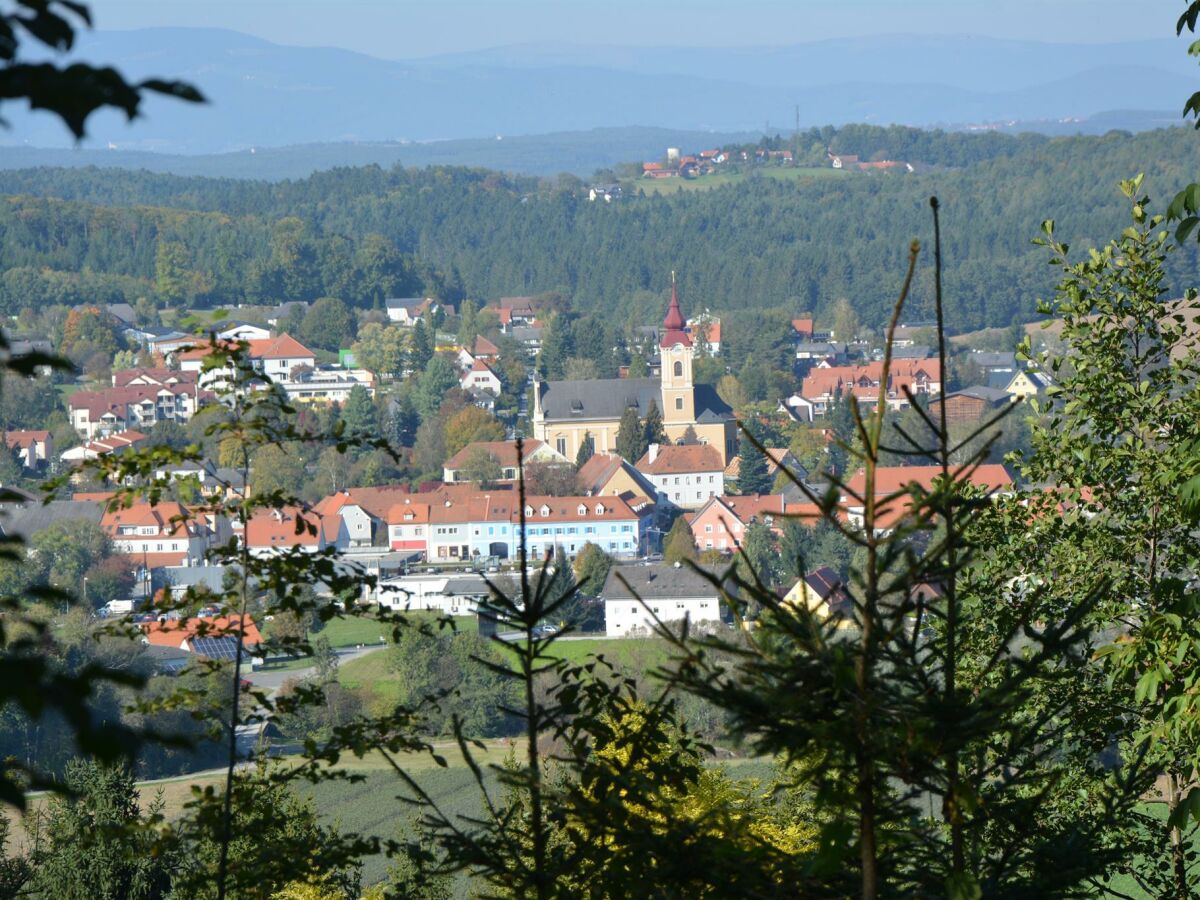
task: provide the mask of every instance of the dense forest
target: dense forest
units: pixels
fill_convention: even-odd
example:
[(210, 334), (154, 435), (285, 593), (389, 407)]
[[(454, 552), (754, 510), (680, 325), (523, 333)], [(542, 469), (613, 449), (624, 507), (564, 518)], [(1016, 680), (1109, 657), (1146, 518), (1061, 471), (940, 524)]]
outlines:
[[(643, 322), (661, 315), (659, 293), (670, 269), (677, 269), (688, 305), (720, 310), (781, 307), (827, 315), (838, 299), (848, 297), (866, 325), (879, 325), (897, 286), (909, 239), (927, 236), (926, 200), (934, 192), (943, 198), (950, 328), (970, 329), (1032, 318), (1045, 267), (1030, 243), (1032, 224), (1052, 216), (1070, 243), (1094, 244), (1118, 225), (1122, 211), (1116, 181), (1145, 170), (1147, 191), (1164, 202), (1200, 167), (1200, 147), (1187, 130), (1051, 139), (1037, 136), (965, 135), (859, 126), (801, 135), (801, 141), (819, 138), (841, 152), (906, 159), (929, 165), (920, 175), (861, 174), (791, 180), (752, 178), (721, 188), (662, 196), (628, 196), (614, 205), (589, 203), (575, 178), (538, 179), (464, 168), (339, 169), (284, 183), (192, 178), (98, 169), (35, 169), (0, 173), (0, 304), (9, 314), (29, 305), (151, 296), (162, 306), (213, 306), (337, 296), (356, 306), (373, 306), (389, 294), (433, 293), (452, 300), (561, 290), (581, 313), (600, 308)], [(1168, 273), (1172, 287), (1194, 279), (1197, 254), (1190, 248), (1172, 259)], [(917, 319), (928, 308), (930, 272), (920, 272), (910, 315)]]

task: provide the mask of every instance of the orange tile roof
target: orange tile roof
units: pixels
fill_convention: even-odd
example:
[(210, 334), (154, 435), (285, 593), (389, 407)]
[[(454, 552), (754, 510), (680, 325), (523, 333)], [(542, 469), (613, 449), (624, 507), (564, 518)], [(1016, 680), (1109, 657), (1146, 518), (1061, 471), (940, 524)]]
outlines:
[(150, 644), (178, 647), (183, 641), (198, 637), (217, 637), (237, 634), (239, 621), (243, 623), (243, 646), (254, 647), (262, 642), (261, 634), (252, 618), (248, 614), (242, 621), (235, 616), (205, 617), (192, 617), (176, 619), (165, 619), (141, 624), (142, 631)]
[[(314, 353), (290, 335), (284, 334), (272, 338), (245, 341), (249, 358), (258, 359), (275, 359), (309, 357), (314, 357)], [(198, 338), (195, 346), (178, 354), (179, 360), (191, 360), (202, 359), (212, 352), (212, 341)], [(224, 349), (233, 350), (238, 346), (238, 342), (218, 342), (218, 346)]]
[(478, 335), (475, 340), (471, 352), (475, 356), (499, 356), (499, 348), (492, 342), (481, 335)]
[[(257, 510), (247, 524), (247, 546), (255, 547), (319, 546), (323, 536), (328, 538), (329, 517), (323, 517), (316, 512), (295, 507), (286, 507), (280, 510), (264, 509)], [(300, 527), (300, 533), (296, 533), (298, 517), (304, 523)], [(316, 526), (316, 534), (312, 533), (309, 526)]]
[[(482, 449), (494, 457), (502, 468), (514, 468), (518, 463), (516, 441), (488, 441), (470, 443), (452, 457), (445, 463), (443, 467), (453, 470), (461, 469), (476, 449)], [(523, 445), (523, 452), (526, 459), (543, 445), (542, 441), (535, 439), (525, 439)]]
[(18, 430), (5, 433), (5, 442), (9, 448), (17, 448), (28, 449), (33, 443), (44, 443), (50, 438), (50, 432), (43, 430)]
[(313, 506), (312, 511), (320, 516), (337, 515), (345, 505), (356, 505), (361, 507), (372, 516), (379, 519), (384, 519), (395, 504), (411, 494), (405, 486), (385, 485), (381, 486), (348, 488), (326, 497)]
[(155, 527), (165, 535), (176, 535), (181, 529), (191, 533), (195, 527), (195, 521), (187, 509), (175, 501), (162, 501), (154, 505), (141, 500), (128, 507), (105, 511), (99, 525), (114, 538), (127, 537), (149, 537), (136, 535), (119, 535), (120, 527)]
[[(772, 476), (777, 471), (783, 460), (791, 451), (787, 448), (766, 448), (767, 462), (767, 473)], [(736, 479), (740, 471), (740, 457), (734, 456), (726, 467), (724, 474), (731, 479)]]
[(702, 472), (723, 472), (725, 467), (720, 451), (709, 445), (664, 445), (659, 448), (656, 458), (651, 463), (649, 450), (634, 466), (642, 473), (652, 475), (663, 475)]
[[(875, 490), (876, 496), (884, 496), (898, 493), (907, 489), (909, 485), (915, 484), (927, 491), (931, 489), (933, 482), (941, 473), (940, 466), (902, 466), (898, 467), (881, 467), (876, 470)], [(1014, 484), (1003, 464), (985, 464), (966, 472), (954, 468), (950, 473), (960, 480), (968, 481), (991, 492), (1007, 490)], [(846, 482), (847, 490), (861, 498), (865, 490), (865, 473), (861, 469)], [(853, 497), (848, 497), (847, 502), (854, 505), (859, 501)]]
[(410, 497), (406, 497), (402, 502), (395, 503), (388, 511), (386, 520), (389, 525), (418, 524), (424, 524), (430, 522), (430, 503), (417, 501)]

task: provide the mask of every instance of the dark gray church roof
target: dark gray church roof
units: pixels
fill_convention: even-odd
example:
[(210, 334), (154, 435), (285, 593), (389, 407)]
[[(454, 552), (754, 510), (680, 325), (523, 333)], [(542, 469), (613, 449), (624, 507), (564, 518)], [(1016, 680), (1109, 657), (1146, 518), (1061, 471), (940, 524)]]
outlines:
[(98, 525), (104, 512), (105, 504), (101, 502), (85, 501), (54, 500), (47, 504), (36, 501), (17, 507), (8, 509), (0, 519), (0, 530), (7, 537), (19, 537), (27, 541), (40, 532), (61, 521), (82, 520)]
[[(645, 417), (652, 401), (662, 409), (661, 382), (658, 378), (639, 378), (635, 379), (602, 379), (579, 381), (560, 381), (548, 382), (540, 384), (542, 409), (547, 420), (594, 419), (619, 419), (628, 407), (637, 406), (639, 416)], [(710, 385), (697, 385), (695, 389), (696, 417), (699, 423), (721, 422), (732, 418), (733, 412)]]

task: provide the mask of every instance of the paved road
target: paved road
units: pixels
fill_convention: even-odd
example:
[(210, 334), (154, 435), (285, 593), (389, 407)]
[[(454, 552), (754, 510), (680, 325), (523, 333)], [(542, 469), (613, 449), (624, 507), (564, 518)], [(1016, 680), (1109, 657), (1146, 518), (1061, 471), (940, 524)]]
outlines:
[[(309, 666), (304, 668), (259, 671), (251, 672), (245, 677), (257, 687), (275, 693), (287, 679), (302, 679), (313, 673), (315, 666)], [(344, 663), (381, 649), (387, 645), (381, 644), (353, 647), (341, 648), (336, 651), (339, 659), (339, 664)]]

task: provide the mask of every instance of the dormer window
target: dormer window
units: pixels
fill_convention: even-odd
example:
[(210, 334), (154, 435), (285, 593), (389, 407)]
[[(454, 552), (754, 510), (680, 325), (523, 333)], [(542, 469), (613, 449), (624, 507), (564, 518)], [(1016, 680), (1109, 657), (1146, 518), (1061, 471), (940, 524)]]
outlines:
[(577, 508), (577, 514), (581, 516), (586, 515), (587, 511), (586, 505), (580, 504)]
[(605, 508), (603, 504), (597, 504), (595, 508), (595, 515), (599, 516), (604, 514)]
[(542, 505), (540, 509), (540, 515), (543, 517), (548, 517), (550, 513), (550, 508), (546, 505)]
[(527, 505), (525, 508), (525, 513), (526, 517), (531, 517), (534, 513), (532, 506)]

